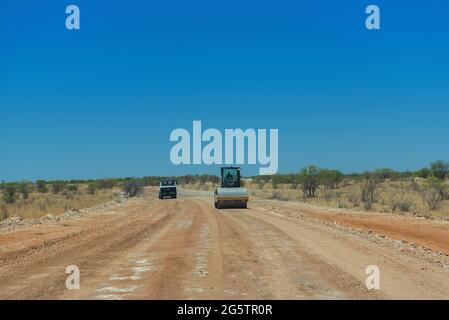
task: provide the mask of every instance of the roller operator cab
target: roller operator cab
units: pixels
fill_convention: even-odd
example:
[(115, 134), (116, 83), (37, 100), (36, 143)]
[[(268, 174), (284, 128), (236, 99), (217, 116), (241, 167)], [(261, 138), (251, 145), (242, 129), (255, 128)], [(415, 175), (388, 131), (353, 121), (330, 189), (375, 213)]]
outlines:
[(165, 181), (161, 181), (159, 185), (160, 189), (159, 190), (159, 199), (170, 198), (177, 198), (177, 194), (176, 181), (172, 180), (163, 180)]
[(215, 207), (219, 209), (224, 208), (247, 208), (247, 203), (249, 199), (247, 189), (241, 186), (241, 182), (240, 167), (221, 167), (221, 186), (215, 190), (214, 199)]

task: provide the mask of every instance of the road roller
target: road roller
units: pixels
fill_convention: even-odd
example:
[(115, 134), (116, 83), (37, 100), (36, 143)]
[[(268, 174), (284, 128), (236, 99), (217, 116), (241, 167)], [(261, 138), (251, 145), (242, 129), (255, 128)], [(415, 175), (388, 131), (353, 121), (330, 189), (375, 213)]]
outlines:
[(247, 189), (241, 186), (240, 167), (221, 167), (221, 178), (220, 187), (215, 190), (214, 196), (215, 208), (219, 209), (226, 208), (247, 208), (247, 205), (249, 198)]

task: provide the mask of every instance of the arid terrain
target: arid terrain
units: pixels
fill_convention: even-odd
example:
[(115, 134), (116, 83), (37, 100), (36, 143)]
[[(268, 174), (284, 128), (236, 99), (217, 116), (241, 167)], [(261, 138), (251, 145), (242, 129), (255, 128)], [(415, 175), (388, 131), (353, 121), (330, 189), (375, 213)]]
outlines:
[[(0, 299), (449, 299), (449, 222), (382, 213), (344, 211), (344, 209), (329, 209), (302, 203), (260, 199), (251, 199), (248, 210), (240, 209), (217, 210), (213, 206), (213, 197), (207, 192), (181, 190), (177, 200), (158, 200), (155, 188), (147, 188), (144, 196), (130, 199), (85, 216), (46, 221), (0, 232)], [(380, 268), (380, 290), (368, 290), (365, 285), (367, 266), (375, 265)], [(80, 290), (66, 289), (66, 268), (71, 264), (80, 268)]]

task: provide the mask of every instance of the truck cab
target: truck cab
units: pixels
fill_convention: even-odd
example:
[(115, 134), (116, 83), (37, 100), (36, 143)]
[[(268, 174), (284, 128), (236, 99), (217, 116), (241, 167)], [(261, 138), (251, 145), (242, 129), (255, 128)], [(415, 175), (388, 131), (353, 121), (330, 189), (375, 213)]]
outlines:
[(176, 181), (174, 180), (164, 180), (159, 183), (159, 199), (170, 198), (177, 198), (177, 192)]

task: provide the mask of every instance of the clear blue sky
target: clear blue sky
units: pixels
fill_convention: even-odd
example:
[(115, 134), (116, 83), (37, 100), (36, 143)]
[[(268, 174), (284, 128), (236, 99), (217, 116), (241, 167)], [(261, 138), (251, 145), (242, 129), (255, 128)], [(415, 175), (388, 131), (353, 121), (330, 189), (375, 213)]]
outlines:
[[(421, 168), (436, 159), (449, 160), (449, 30), (447, 22), (449, 4), (448, 0), (412, 1), (327, 1), (321, 0), (233, 1), (135, 1), (19, 1), (3, 1), (0, 12), (0, 124), (0, 180), (76, 178), (91, 178), (217, 172), (217, 167), (194, 166), (178, 167), (171, 165), (169, 133), (177, 127), (191, 128), (192, 120), (202, 120), (204, 126), (218, 128), (279, 128), (279, 172), (291, 172), (309, 164), (334, 168), (347, 172), (386, 167), (400, 170)], [(81, 9), (81, 31), (65, 30), (65, 6), (76, 3)], [(381, 9), (381, 31), (365, 30), (365, 6), (376, 3)], [(258, 166), (250, 166), (244, 173), (257, 174)]]

